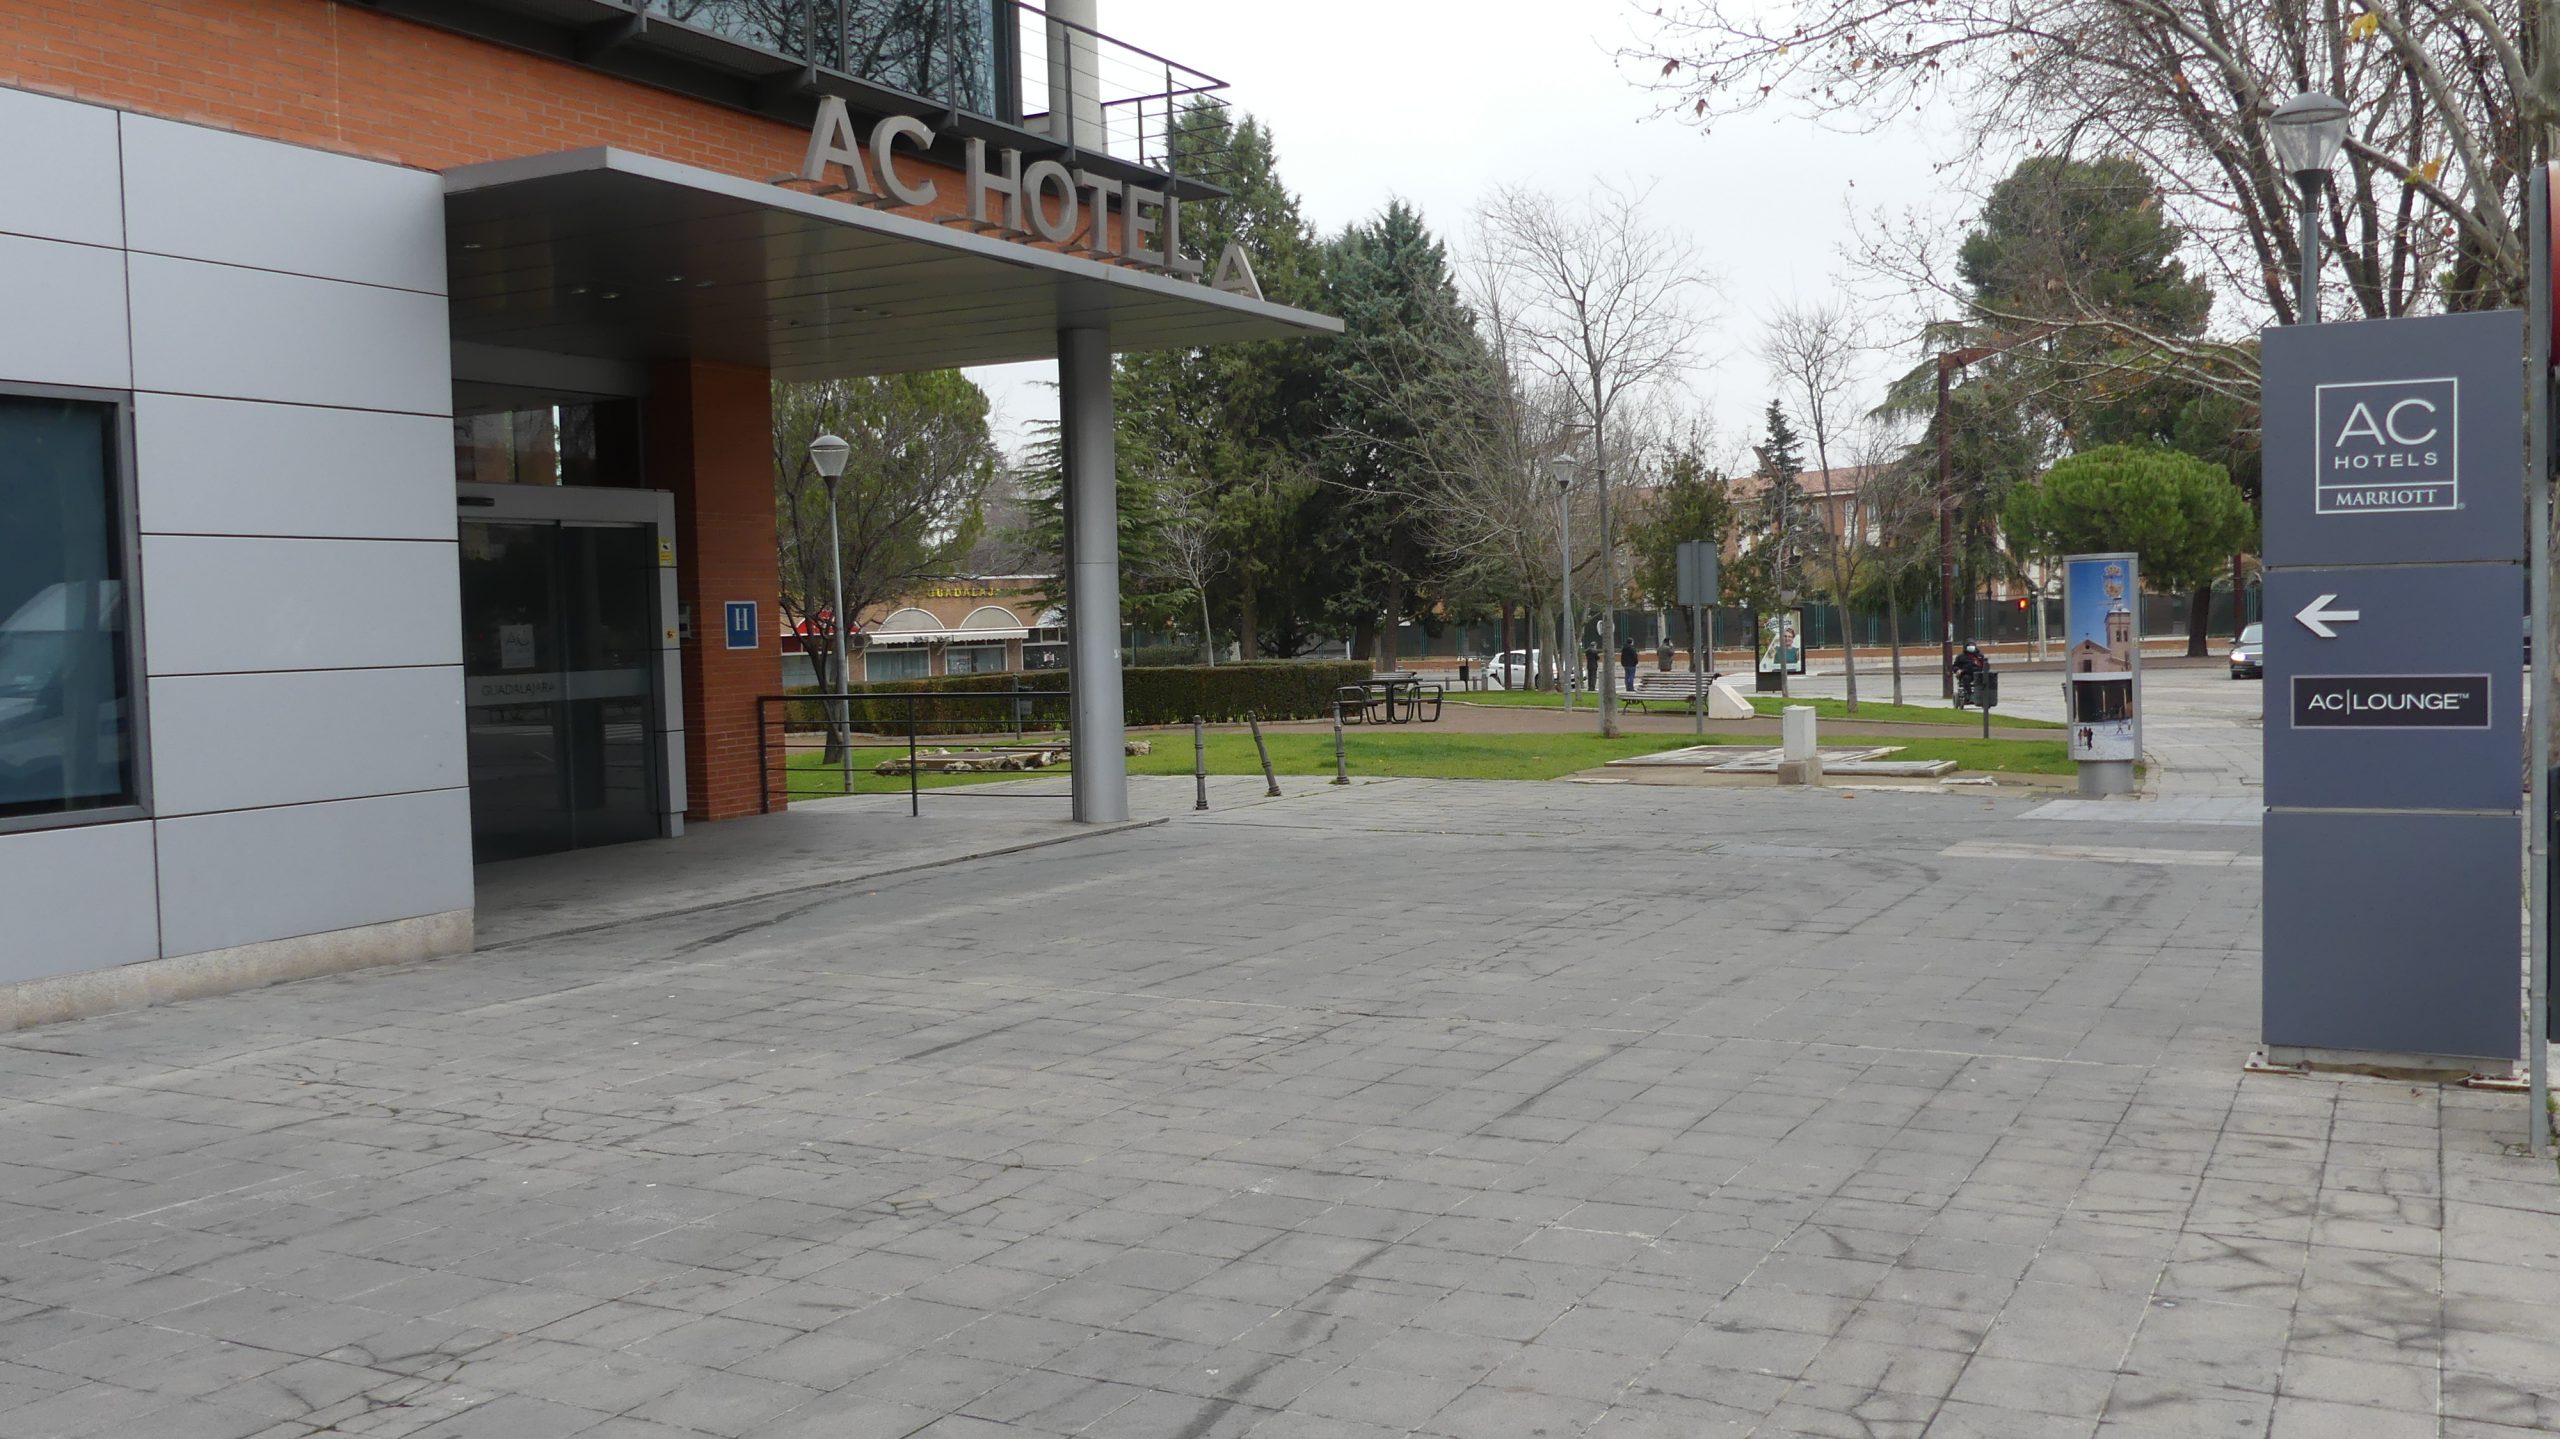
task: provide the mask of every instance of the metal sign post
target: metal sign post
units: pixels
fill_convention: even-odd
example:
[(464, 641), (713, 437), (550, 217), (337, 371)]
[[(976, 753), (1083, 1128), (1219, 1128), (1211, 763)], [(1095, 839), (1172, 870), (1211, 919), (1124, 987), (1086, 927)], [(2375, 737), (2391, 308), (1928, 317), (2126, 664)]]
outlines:
[(1707, 652), (1712, 647), (1711, 633), (1706, 627), (1705, 610), (1720, 599), (1720, 547), (1712, 541), (1680, 542), (1675, 551), (1677, 602), (1690, 607), (1692, 623), (1694, 733), (1703, 735), (1707, 708)]
[(2263, 334), (2265, 620), (2263, 1033), (2269, 1062), (2512, 1071), (2518, 1058), (2522, 688), (2523, 553), (2522, 316), (2508, 312), (2267, 329)]
[(2529, 706), (2531, 723), (2527, 839), (2530, 902), (2527, 1023), (2528, 1145), (2537, 1158), (2549, 1152), (2551, 1140), (2547, 1046), (2555, 1024), (2550, 1005), (2552, 757), (2549, 672), (2552, 634), (2551, 488), (2553, 477), (2553, 362), (2560, 349), (2560, 334), (2555, 334), (2551, 165), (2535, 168), (2528, 189), (2530, 277), (2528, 324), (2529, 467), (2526, 482), (2530, 504), (2528, 580), (2531, 614), (2528, 679), (2538, 686)]

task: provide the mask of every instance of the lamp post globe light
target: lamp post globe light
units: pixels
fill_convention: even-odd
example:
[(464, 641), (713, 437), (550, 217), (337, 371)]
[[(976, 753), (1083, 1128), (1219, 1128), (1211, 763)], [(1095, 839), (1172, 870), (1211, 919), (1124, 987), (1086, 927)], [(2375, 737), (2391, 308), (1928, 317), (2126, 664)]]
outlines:
[(1547, 461), (1548, 474), (1558, 489), (1560, 532), (1560, 583), (1563, 611), (1563, 633), (1556, 665), (1561, 678), (1565, 709), (1569, 712), (1575, 707), (1575, 640), (1579, 636), (1574, 623), (1570, 533), (1570, 494), (1577, 471), (1577, 464), (1570, 456), (1558, 456)]
[(2300, 271), (2297, 297), (2298, 323), (2318, 324), (2317, 278), (2319, 265), (2318, 194), (2347, 138), (2351, 111), (2342, 100), (2321, 92), (2304, 92), (2285, 102), (2267, 118), (2268, 138), (2279, 164), (2296, 180), (2301, 211), (2299, 222)]
[[(850, 688), (842, 582), (842, 559), (837, 496), (839, 479), (848, 461), (851, 447), (848, 441), (831, 433), (823, 433), (810, 442), (807, 454), (825, 483), (829, 508), (832, 587), (830, 621), (836, 689), (840, 694)], [(850, 750), (844, 701), (831, 705), (830, 730), (837, 749), (845, 793), (850, 794), (852, 787)]]

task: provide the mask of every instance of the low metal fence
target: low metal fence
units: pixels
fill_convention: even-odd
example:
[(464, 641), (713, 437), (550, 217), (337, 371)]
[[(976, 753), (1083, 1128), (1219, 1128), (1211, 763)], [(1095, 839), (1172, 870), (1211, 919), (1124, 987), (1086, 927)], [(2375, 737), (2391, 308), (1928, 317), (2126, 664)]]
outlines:
[[(769, 813), (780, 803), (861, 793), (895, 793), (900, 780), (917, 815), (924, 790), (983, 798), (1058, 798), (975, 783), (976, 776), (1023, 778), (1069, 775), (1070, 696), (1064, 689), (1004, 689), (960, 691), (806, 693), (757, 698), (760, 808)], [(925, 786), (929, 775), (971, 776), (970, 783)]]

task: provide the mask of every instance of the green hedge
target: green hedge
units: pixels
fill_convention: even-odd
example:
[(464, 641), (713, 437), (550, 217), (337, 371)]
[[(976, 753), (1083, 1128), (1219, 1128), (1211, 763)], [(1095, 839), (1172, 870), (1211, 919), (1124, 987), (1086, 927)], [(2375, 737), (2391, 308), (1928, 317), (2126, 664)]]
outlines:
[[(1365, 661), (1263, 661), (1235, 664), (1133, 667), (1122, 670), (1125, 722), (1134, 726), (1186, 723), (1195, 715), (1213, 722), (1240, 722), (1249, 714), (1265, 719), (1328, 718), (1337, 688), (1368, 679), (1373, 667)], [(855, 728), (868, 731), (904, 731), (911, 696), (918, 723), (936, 732), (991, 732), (1013, 729), (1018, 704), (1024, 730), (1056, 730), (1067, 725), (1066, 672), (1049, 670), (1017, 674), (967, 675), (867, 684), (854, 688), (856, 698), (843, 703)], [(787, 704), (787, 727), (802, 730), (824, 728), (831, 706), (812, 699)], [(938, 698), (952, 692), (1004, 692), (996, 698)], [(1010, 698), (1018, 682), (1021, 699)]]

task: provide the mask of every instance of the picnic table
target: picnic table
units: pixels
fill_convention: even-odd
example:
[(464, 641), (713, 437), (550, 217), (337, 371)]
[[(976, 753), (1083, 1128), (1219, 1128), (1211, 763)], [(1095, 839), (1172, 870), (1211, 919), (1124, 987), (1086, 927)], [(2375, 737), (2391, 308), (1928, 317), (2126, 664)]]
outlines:
[(1437, 721), (1441, 716), (1446, 687), (1445, 683), (1424, 680), (1420, 674), (1410, 671), (1381, 672), (1360, 683), (1343, 686), (1337, 691), (1337, 706), (1345, 723), (1394, 724)]

